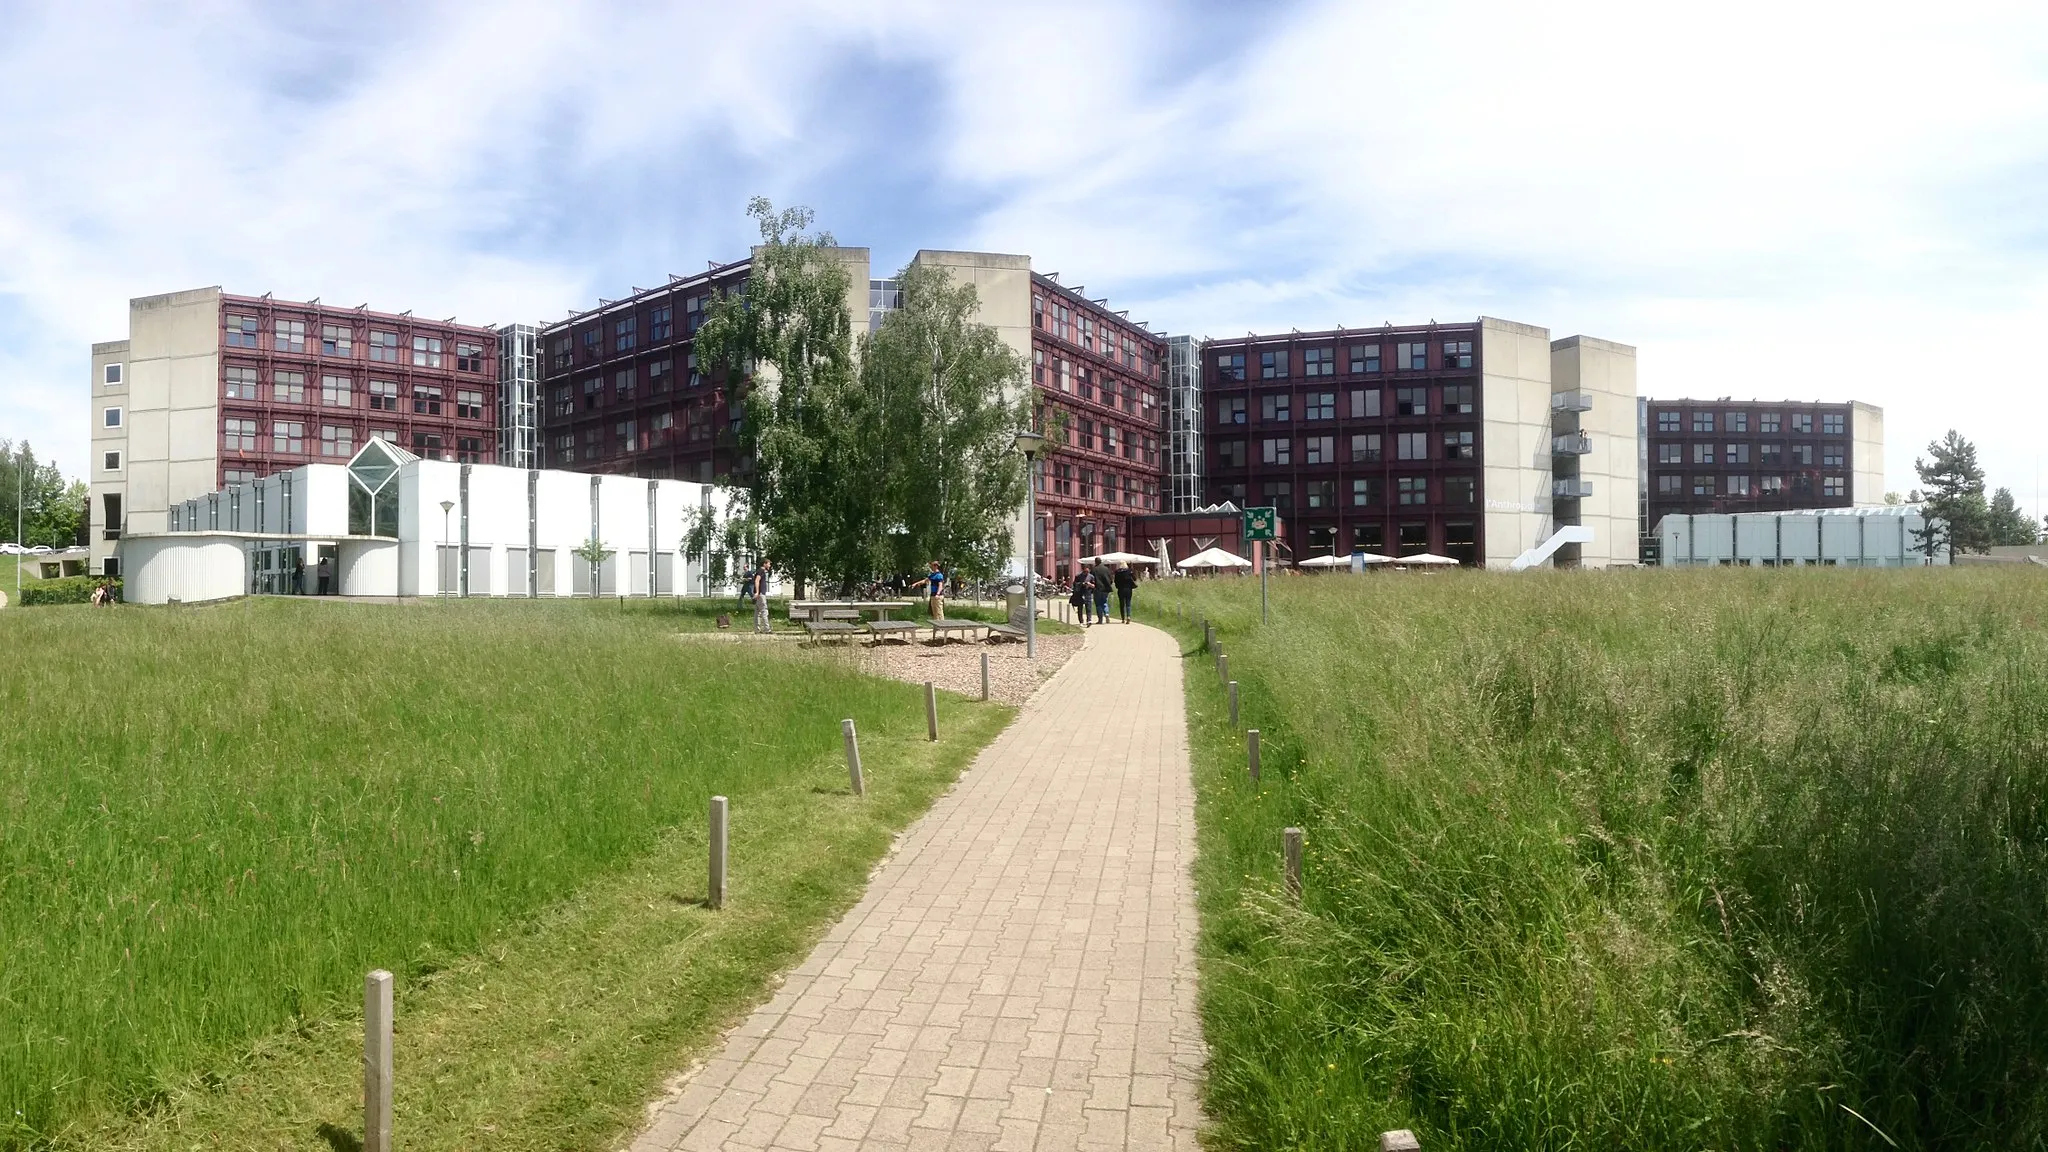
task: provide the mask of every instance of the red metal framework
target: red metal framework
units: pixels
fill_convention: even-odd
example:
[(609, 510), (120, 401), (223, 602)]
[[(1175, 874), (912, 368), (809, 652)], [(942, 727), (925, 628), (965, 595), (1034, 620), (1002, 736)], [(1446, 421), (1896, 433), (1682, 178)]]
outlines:
[[(394, 432), (400, 445), (427, 457), (489, 463), (496, 453), (498, 339), (492, 329), (357, 308), (223, 294), (217, 327), (220, 367), (217, 483), (225, 487), (231, 472), (259, 477), (313, 462), (342, 463), (374, 433)], [(323, 404), (322, 383), (325, 376), (348, 379), (347, 404)], [(322, 455), (322, 428), (347, 429), (350, 451)], [(395, 384), (397, 407), (370, 409), (372, 380)], [(229, 445), (228, 421), (254, 421), (255, 447)], [(278, 451), (280, 422), (301, 425), (300, 451)], [(391, 359), (372, 359), (372, 333), (389, 336)], [(255, 396), (230, 395), (231, 384), (240, 394), (247, 369), (254, 371)], [(300, 400), (280, 391), (294, 371), (300, 375)], [(338, 338), (322, 346), (325, 331), (348, 335), (345, 349)], [(229, 317), (248, 317), (254, 325), (230, 324)], [(420, 389), (440, 389), (437, 413), (435, 400)], [(474, 355), (457, 354), (473, 347)]]

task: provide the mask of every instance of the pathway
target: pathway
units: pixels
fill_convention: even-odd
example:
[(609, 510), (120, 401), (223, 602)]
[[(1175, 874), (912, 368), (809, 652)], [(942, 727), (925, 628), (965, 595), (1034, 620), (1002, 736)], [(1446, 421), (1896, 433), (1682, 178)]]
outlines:
[(865, 895), (768, 1002), (725, 1038), (722, 1049), (656, 1109), (634, 1152), (711, 1149), (884, 1150), (1196, 1149), (1202, 1045), (1195, 990), (1194, 815), (1178, 650), (1172, 638), (1147, 626), (1110, 624), (1090, 630), (1085, 648), (1053, 677), (878, 869)]

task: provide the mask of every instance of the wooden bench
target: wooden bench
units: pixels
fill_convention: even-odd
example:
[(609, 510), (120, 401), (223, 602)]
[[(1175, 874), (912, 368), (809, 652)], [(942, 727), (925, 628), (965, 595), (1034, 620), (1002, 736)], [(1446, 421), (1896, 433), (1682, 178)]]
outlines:
[(867, 624), (867, 630), (877, 638), (877, 644), (882, 640), (894, 637), (907, 644), (914, 641), (916, 632), (920, 625), (913, 621), (876, 620)]
[(1000, 638), (1022, 643), (1026, 640), (1025, 629), (1006, 623), (987, 625), (988, 641), (993, 642)]
[(964, 631), (968, 633), (968, 638), (972, 639), (975, 630), (987, 627), (983, 622), (971, 620), (937, 620), (930, 623), (935, 641), (942, 642)]
[(842, 621), (807, 621), (802, 621), (813, 643), (826, 637), (835, 636), (841, 637), (850, 643), (852, 638), (861, 631), (856, 625)]

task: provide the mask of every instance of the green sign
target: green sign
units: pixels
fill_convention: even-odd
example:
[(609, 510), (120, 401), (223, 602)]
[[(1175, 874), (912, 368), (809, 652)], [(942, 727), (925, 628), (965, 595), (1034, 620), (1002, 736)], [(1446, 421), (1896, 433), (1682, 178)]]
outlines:
[(1243, 513), (1243, 538), (1247, 541), (1269, 541), (1276, 538), (1276, 509), (1272, 507), (1247, 507)]

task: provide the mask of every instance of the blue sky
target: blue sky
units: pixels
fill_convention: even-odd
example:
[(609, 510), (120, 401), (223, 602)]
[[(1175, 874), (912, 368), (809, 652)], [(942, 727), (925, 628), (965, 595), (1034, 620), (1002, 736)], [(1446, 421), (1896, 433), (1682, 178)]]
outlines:
[(207, 284), (489, 322), (544, 319), (746, 250), (748, 195), (810, 205), (842, 242), (869, 245), (885, 267), (926, 246), (1018, 251), (1162, 329), (1199, 335), (1494, 315), (1637, 345), (1642, 391), (1653, 396), (1864, 399), (1886, 408), (1889, 486), (1911, 487), (1913, 455), (1951, 426), (1978, 442), (1992, 479), (2034, 509), (2047, 407), (2039, 345), (2048, 303), (2048, 4), (1752, 3), (1689, 9), (1637, 3), (954, 4), (717, 3), (45, 4), (0, 0), (0, 437), (28, 439), (75, 475), (85, 463), (88, 344), (123, 336), (128, 298)]

